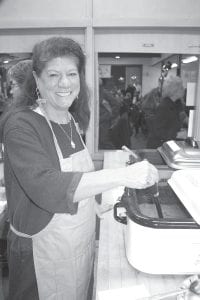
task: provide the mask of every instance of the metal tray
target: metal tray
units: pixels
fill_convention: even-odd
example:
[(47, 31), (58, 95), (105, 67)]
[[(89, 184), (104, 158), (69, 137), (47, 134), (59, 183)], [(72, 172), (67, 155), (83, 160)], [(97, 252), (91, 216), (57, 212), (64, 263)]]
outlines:
[(200, 149), (198, 148), (194, 148), (190, 146), (184, 142), (178, 142), (171, 141), (167, 142), (164, 142), (162, 146), (158, 148), (158, 150), (160, 154), (168, 166), (174, 169), (196, 168), (200, 168)]

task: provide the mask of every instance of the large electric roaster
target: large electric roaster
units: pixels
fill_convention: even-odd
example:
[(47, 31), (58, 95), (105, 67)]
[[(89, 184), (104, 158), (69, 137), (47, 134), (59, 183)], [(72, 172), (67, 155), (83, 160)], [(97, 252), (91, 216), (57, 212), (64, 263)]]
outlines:
[[(141, 190), (125, 188), (124, 193), (121, 198), (121, 200), (114, 205), (114, 216), (117, 221), (126, 224), (125, 231), (125, 247), (127, 259), (131, 265), (137, 269), (146, 273), (157, 274), (200, 274), (200, 169), (191, 167), (174, 171), (171, 177), (166, 179), (162, 178), (158, 184), (159, 196), (155, 196), (155, 187), (145, 189)], [(168, 143), (167, 148), (173, 148), (174, 153), (181, 150), (172, 143)], [(118, 211), (121, 211), (121, 207), (125, 208), (127, 215), (120, 216)], [(179, 162), (179, 169), (182, 169)], [(196, 157), (199, 155), (195, 152)]]

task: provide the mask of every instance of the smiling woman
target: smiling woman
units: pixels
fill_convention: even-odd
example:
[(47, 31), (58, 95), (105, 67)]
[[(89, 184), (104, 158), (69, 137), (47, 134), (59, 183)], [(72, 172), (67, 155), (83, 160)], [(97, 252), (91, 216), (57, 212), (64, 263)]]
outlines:
[[(87, 292), (93, 269), (95, 225), (94, 201), (93, 197), (81, 199), (84, 209), (78, 208), (78, 203), (73, 201), (75, 191), (81, 179), (83, 172), (93, 171), (93, 163), (79, 133), (75, 120), (84, 131), (87, 127), (89, 119), (88, 96), (86, 84), (84, 78), (84, 55), (79, 45), (71, 39), (55, 37), (37, 44), (33, 50), (31, 69), (26, 72), (26, 79), (17, 96), (17, 101), (12, 103), (8, 110), (4, 113), (2, 121), (3, 133), (3, 141), (5, 145), (5, 182), (11, 230), (9, 234), (9, 299), (49, 299), (51, 292), (49, 288), (49, 281), (56, 283), (52, 286), (53, 293), (64, 299), (73, 299), (77, 293), (77, 299), (87, 299)], [(21, 189), (10, 172), (13, 169), (20, 183)], [(53, 274), (59, 274), (59, 284)], [(81, 270), (80, 275), (77, 271), (76, 266)], [(18, 252), (18, 248), (27, 250)], [(80, 287), (77, 291), (77, 279)], [(58, 283), (61, 288), (57, 291)], [(14, 192), (15, 198), (11, 197)]]

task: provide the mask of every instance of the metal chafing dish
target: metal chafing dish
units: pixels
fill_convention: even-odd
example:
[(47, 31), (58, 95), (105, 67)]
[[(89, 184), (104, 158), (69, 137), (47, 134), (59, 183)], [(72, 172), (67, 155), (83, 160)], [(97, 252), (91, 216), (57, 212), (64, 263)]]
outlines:
[(162, 146), (158, 148), (158, 151), (168, 166), (174, 169), (196, 168), (200, 168), (200, 148), (198, 143), (197, 141), (195, 145), (190, 145), (190, 144), (184, 141), (170, 141), (163, 143), (163, 145)]
[[(139, 160), (147, 159), (151, 163), (157, 166), (164, 168), (169, 168), (175, 170), (175, 169), (196, 168), (200, 168), (200, 142), (195, 141), (190, 139), (185, 141), (170, 141), (166, 142), (160, 147), (156, 149), (134, 150), (135, 154), (141, 159)], [(134, 156), (130, 157), (130, 162), (135, 162)], [(130, 154), (131, 156), (131, 151)]]

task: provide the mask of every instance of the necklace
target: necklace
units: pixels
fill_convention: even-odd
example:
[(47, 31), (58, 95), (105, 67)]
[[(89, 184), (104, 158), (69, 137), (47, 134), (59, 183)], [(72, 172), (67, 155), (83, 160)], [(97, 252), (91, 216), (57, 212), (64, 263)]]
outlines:
[(76, 146), (73, 140), (72, 131), (71, 118), (69, 123), (70, 125), (70, 137), (68, 134), (64, 129), (59, 123), (57, 123), (59, 127), (63, 132), (65, 135), (69, 140), (72, 148), (75, 149)]

